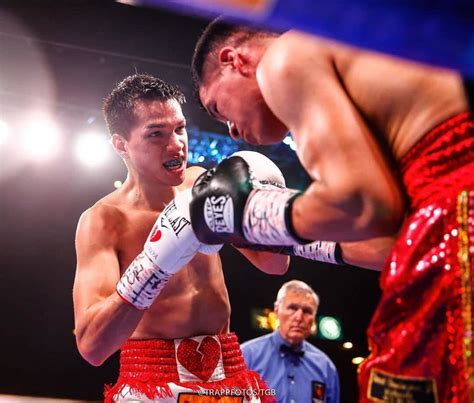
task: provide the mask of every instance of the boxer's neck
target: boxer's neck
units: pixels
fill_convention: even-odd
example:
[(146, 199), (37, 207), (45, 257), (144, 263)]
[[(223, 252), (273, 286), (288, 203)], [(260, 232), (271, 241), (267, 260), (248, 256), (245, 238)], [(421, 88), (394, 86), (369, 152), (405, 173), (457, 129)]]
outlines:
[(162, 211), (167, 204), (171, 201), (178, 191), (177, 187), (161, 184), (154, 181), (137, 180), (134, 176), (129, 174), (121, 189), (128, 203), (141, 208), (158, 211)]

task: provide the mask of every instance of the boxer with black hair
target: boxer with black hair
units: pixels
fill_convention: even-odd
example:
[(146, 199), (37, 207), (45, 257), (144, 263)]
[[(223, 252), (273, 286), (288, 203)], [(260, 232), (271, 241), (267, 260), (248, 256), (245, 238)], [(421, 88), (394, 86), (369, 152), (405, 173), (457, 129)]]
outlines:
[[(458, 72), (360, 49), (328, 39), (293, 31), (277, 34), (243, 26), (233, 26), (218, 19), (208, 26), (198, 41), (193, 58), (193, 75), (201, 103), (212, 117), (227, 125), (230, 137), (254, 144), (279, 143), (291, 131), (299, 159), (313, 181), (304, 192), (253, 188), (243, 164), (236, 160), (224, 162), (215, 172), (202, 178), (195, 189), (197, 205), (218, 194), (231, 197), (238, 210), (238, 221), (232, 234), (218, 234), (205, 228), (199, 233), (200, 240), (215, 239), (264, 244), (291, 245), (316, 240), (364, 242), (375, 237), (398, 237), (384, 264), (381, 278), (382, 298), (368, 330), (371, 355), (359, 368), (360, 402), (385, 400), (463, 402), (472, 401), (474, 394), (473, 330), (474, 312), (472, 301), (474, 252), (474, 122), (462, 76)], [(217, 182), (227, 182), (224, 194), (211, 187)], [(204, 212), (198, 208), (191, 214), (194, 223)], [(233, 173), (224, 180), (220, 180), (229, 170)]]
[[(121, 349), (121, 368), (117, 383), (106, 391), (106, 402), (126, 402), (134, 399), (145, 402), (176, 402), (179, 395), (191, 399), (197, 398), (207, 391), (237, 390), (249, 402), (265, 401), (264, 386), (257, 374), (247, 370), (240, 351), (236, 335), (229, 332), (230, 305), (218, 251), (221, 247), (204, 245), (195, 237), (189, 218), (190, 187), (203, 169), (198, 167), (186, 168), (188, 147), (186, 121), (181, 108), (185, 96), (178, 90), (151, 75), (139, 74), (125, 78), (105, 100), (104, 111), (114, 149), (125, 162), (129, 174), (122, 187), (104, 197), (81, 215), (76, 236), (77, 267), (73, 291), (76, 337), (79, 352), (92, 365), (100, 365), (117, 350)], [(265, 252), (242, 250), (243, 254), (260, 269), (278, 275), (287, 271), (288, 257)]]

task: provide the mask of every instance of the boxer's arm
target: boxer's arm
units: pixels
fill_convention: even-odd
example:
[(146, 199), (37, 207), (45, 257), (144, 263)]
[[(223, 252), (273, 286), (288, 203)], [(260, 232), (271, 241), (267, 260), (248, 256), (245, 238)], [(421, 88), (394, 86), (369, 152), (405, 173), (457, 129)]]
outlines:
[(268, 274), (275, 275), (282, 275), (286, 273), (289, 266), (290, 260), (289, 256), (274, 253), (265, 251), (257, 251), (248, 249), (236, 248), (239, 252), (243, 254), (253, 265), (263, 272)]
[(76, 241), (77, 266), (73, 291), (76, 341), (80, 353), (91, 365), (100, 365), (122, 345), (132, 334), (142, 317), (144, 312), (122, 301), (115, 290), (120, 277), (120, 270), (117, 252), (115, 247), (118, 228), (114, 222), (118, 218), (107, 208), (99, 206), (90, 209), (82, 215), (77, 230)]
[(342, 257), (345, 263), (351, 265), (369, 269), (377, 271), (381, 271), (392, 248), (395, 241), (395, 237), (380, 237), (364, 241), (350, 242), (345, 242), (341, 243)]
[[(337, 242), (317, 241), (309, 244), (290, 246), (254, 245), (250, 244), (246, 245), (241, 249), (236, 245), (232, 245), (245, 254), (246, 251), (266, 251), (270, 256), (261, 255), (261, 259), (270, 259), (274, 253), (289, 256), (297, 256), (305, 259), (339, 265), (346, 264), (377, 271), (381, 271), (395, 240), (395, 237), (382, 237), (363, 241), (335, 243)], [(269, 274), (284, 274), (285, 272), (282, 265), (281, 272), (276, 272), (272, 265), (268, 263), (268, 271), (261, 269)]]
[(316, 39), (300, 33), (290, 32), (277, 39), (264, 56), (257, 70), (257, 77), (262, 93), (270, 108), (292, 133), (296, 143), (298, 156), (307, 171), (315, 181), (293, 204), (291, 217), (293, 229), (298, 236), (304, 239), (322, 239), (342, 241), (354, 241), (393, 234), (398, 229), (403, 215), (403, 199), (401, 190), (374, 136), (343, 86), (341, 75), (336, 69), (333, 55), (327, 41)]

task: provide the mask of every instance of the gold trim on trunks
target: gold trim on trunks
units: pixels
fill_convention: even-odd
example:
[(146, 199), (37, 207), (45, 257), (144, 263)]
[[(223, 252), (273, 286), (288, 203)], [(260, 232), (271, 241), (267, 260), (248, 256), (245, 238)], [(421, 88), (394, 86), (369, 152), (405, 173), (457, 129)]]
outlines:
[(473, 353), (472, 330), (472, 293), (471, 266), (469, 250), (470, 244), (469, 240), (472, 230), (472, 224), (469, 223), (469, 219), (473, 219), (474, 214), (470, 208), (470, 202), (474, 196), (474, 192), (470, 192), (464, 190), (458, 195), (457, 202), (457, 220), (459, 227), (459, 241), (458, 258), (461, 269), (462, 295), (462, 314), (464, 325), (464, 359), (466, 371), (466, 376), (468, 383), (471, 400), (474, 399)]

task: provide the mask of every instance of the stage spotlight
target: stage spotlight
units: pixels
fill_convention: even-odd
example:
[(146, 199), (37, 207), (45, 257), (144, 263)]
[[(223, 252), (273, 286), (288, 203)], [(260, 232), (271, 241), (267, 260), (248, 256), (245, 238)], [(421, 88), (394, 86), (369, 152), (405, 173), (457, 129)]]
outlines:
[(2, 146), (7, 140), (9, 136), (10, 130), (9, 126), (5, 121), (1, 120), (0, 121), (0, 146)]
[(344, 342), (342, 346), (345, 349), (352, 349), (353, 347), (353, 343), (351, 342)]
[(111, 148), (106, 136), (95, 132), (88, 132), (80, 135), (75, 146), (75, 153), (80, 162), (89, 167), (96, 167), (102, 165), (109, 159), (111, 152)]
[(321, 339), (332, 340), (341, 340), (343, 335), (342, 334), (342, 326), (340, 320), (337, 318), (329, 316), (319, 316), (318, 319), (318, 324), (319, 336)]
[(355, 357), (352, 359), (352, 363), (356, 365), (357, 365), (361, 364), (364, 360), (364, 358), (362, 357)]
[(20, 132), (21, 148), (27, 157), (35, 160), (42, 161), (52, 158), (58, 154), (60, 148), (61, 138), (61, 133), (56, 123), (46, 115), (36, 114), (27, 119)]

